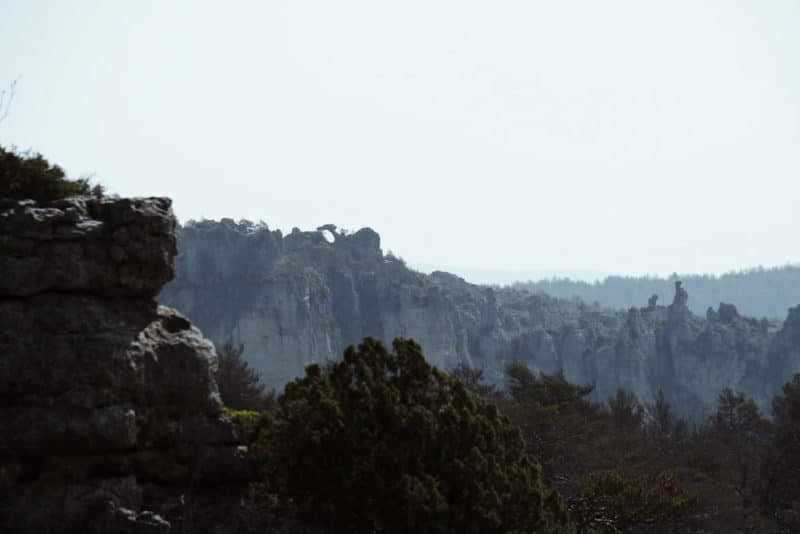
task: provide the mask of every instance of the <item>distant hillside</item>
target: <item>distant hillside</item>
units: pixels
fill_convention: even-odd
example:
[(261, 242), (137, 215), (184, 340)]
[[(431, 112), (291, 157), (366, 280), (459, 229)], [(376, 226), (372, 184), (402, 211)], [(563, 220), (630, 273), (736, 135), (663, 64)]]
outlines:
[(528, 270), (487, 269), (424, 263), (409, 261), (407, 266), (426, 275), (436, 271), (442, 271), (454, 274), (470, 283), (482, 285), (508, 285), (527, 280), (537, 280), (550, 279), (554, 277), (561, 277), (576, 281), (592, 282), (603, 279), (613, 273), (587, 270), (542, 269)]
[[(800, 365), (797, 350), (800, 337), (800, 305), (795, 308), (783, 325), (740, 315), (732, 304), (716, 306), (714, 312), (694, 315), (686, 304), (695, 301), (693, 279), (664, 288), (661, 303), (647, 303), (647, 291), (640, 304), (624, 311), (606, 309), (577, 300), (556, 298), (519, 289), (473, 285), (454, 275), (439, 271), (426, 275), (410, 269), (396, 255), (382, 252), (379, 234), (367, 227), (353, 233), (339, 232), (333, 224), (304, 232), (297, 229), (286, 235), (263, 226), (226, 219), (188, 224), (179, 229), (175, 279), (164, 288), (158, 300), (187, 314), (215, 344), (244, 344), (243, 356), (269, 387), (280, 387), (302, 373), (306, 364), (336, 360), (346, 346), (368, 335), (389, 342), (398, 335), (419, 341), (430, 363), (447, 370), (462, 364), (485, 371), (485, 379), (502, 386), (507, 364), (520, 361), (532, 370), (564, 374), (570, 382), (595, 384), (594, 400), (606, 400), (621, 387), (634, 392), (640, 399), (651, 400), (660, 390), (678, 411), (699, 413), (712, 406), (723, 386), (746, 392), (764, 407)], [(746, 301), (727, 294), (718, 300), (744, 305)]]
[(589, 303), (596, 302), (605, 307), (620, 308), (638, 307), (647, 303), (651, 295), (657, 294), (662, 300), (671, 298), (675, 280), (681, 280), (692, 289), (689, 307), (695, 314), (704, 315), (709, 307), (717, 308), (720, 302), (735, 303), (740, 312), (749, 316), (775, 318), (784, 318), (788, 308), (800, 304), (800, 266), (789, 266), (767, 269), (759, 268), (725, 274), (719, 277), (706, 275), (673, 275), (668, 278), (610, 276), (599, 282), (589, 283), (566, 278), (514, 283), (515, 288), (528, 290), (535, 293), (542, 292), (557, 298), (579, 298)]

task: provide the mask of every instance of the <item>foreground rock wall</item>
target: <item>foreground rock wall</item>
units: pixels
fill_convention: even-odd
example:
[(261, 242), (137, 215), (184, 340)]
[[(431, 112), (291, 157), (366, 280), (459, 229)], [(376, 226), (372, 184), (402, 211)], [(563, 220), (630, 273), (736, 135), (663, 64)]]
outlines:
[(0, 201), (0, 437), (0, 532), (162, 532), (193, 531), (192, 505), (214, 495), (225, 495), (249, 476), (232, 424), (225, 417), (213, 377), (216, 361), (214, 347), (184, 316), (155, 302), (154, 297), (174, 272), (175, 226), (169, 199), (110, 199), (78, 198), (46, 203)]
[(158, 300), (182, 310), (217, 343), (244, 343), (244, 357), (259, 370), (269, 386), (279, 388), (302, 372), (305, 364), (338, 358), (345, 346), (368, 335), (389, 341), (398, 335), (418, 339), (431, 362), (447, 370), (460, 363), (484, 368), (489, 379), (502, 384), (504, 366), (519, 359), (534, 369), (552, 373), (563, 372), (571, 381), (596, 384), (595, 397), (604, 401), (620, 387), (629, 389), (648, 402), (661, 390), (683, 411), (699, 415), (709, 411), (723, 386), (745, 391), (766, 408), (772, 395), (800, 368), (797, 340), (788, 333), (776, 336), (777, 325), (740, 316), (733, 305), (723, 304), (703, 318), (690, 312), (688, 290), (678, 285), (672, 305), (659, 306), (654, 299), (646, 306), (619, 312), (523, 291), (476, 286), (443, 271), (425, 275), (407, 269), (402, 261), (382, 253), (378, 234), (367, 228), (353, 234), (338, 233), (332, 224), (313, 232), (294, 231), (286, 236), (265, 227), (225, 219), (192, 224), (178, 230), (179, 251), (176, 277), (161, 293)]

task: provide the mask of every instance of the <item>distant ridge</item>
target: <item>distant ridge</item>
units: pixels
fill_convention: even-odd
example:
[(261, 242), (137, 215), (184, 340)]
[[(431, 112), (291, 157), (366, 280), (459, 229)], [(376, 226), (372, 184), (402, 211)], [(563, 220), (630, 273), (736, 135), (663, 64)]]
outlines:
[(720, 302), (734, 302), (742, 313), (754, 317), (784, 318), (788, 308), (800, 304), (800, 265), (791, 265), (769, 268), (758, 267), (720, 275), (674, 274), (665, 278), (646, 276), (608, 276), (599, 281), (590, 282), (574, 278), (568, 274), (556, 278), (514, 283), (513, 287), (537, 293), (541, 292), (557, 298), (579, 298), (589, 303), (596, 302), (605, 307), (621, 309), (639, 305), (653, 295), (659, 295), (660, 299), (670, 298), (675, 280), (682, 280), (692, 288), (692, 297), (687, 305), (695, 314), (704, 315), (709, 307), (716, 308)]
[(446, 370), (462, 364), (485, 371), (484, 378), (501, 387), (505, 379), (504, 369), (511, 362), (523, 362), (530, 370), (562, 374), (573, 383), (594, 384), (593, 399), (605, 401), (621, 387), (644, 399), (653, 399), (660, 390), (679, 412), (688, 413), (711, 407), (724, 386), (747, 393), (763, 407), (798, 368), (797, 341), (800, 330), (800, 305), (773, 322), (739, 314), (737, 295), (724, 295), (709, 313), (693, 314), (687, 305), (695, 302), (693, 281), (675, 281), (659, 300), (645, 297), (627, 310), (613, 310), (572, 298), (563, 299), (512, 287), (476, 285), (443, 270), (425, 274), (408, 268), (402, 258), (381, 249), (380, 235), (369, 227), (346, 233), (329, 224), (308, 232), (295, 228), (288, 234), (260, 225), (224, 219), (187, 224), (177, 231), (176, 277), (161, 292), (159, 301), (182, 310), (217, 344), (244, 345), (243, 356), (269, 387), (279, 388), (302, 373), (306, 364), (337, 360), (346, 346), (369, 336), (388, 342), (399, 336), (416, 340), (423, 347), (429, 363)]
[(428, 274), (437, 270), (452, 273), (471, 283), (483, 285), (509, 285), (530, 280), (546, 280), (554, 277), (586, 282), (592, 282), (603, 279), (612, 274), (608, 272), (585, 270), (541, 269), (525, 270), (481, 269), (424, 263), (409, 262), (409, 267), (423, 273)]

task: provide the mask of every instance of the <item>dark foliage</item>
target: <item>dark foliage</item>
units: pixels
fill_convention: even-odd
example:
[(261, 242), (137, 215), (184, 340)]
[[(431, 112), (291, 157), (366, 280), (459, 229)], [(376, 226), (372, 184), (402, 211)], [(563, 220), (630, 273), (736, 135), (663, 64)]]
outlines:
[(396, 339), (391, 353), (379, 342), (368, 338), (357, 348), (349, 347), (342, 360), (325, 368), (315, 365), (308, 366), (305, 377), (288, 384), (281, 398), (271, 434), (270, 481), (279, 498), (295, 503), (301, 518), (316, 522), (331, 532), (379, 533), (436, 532), (446, 533), (569, 532), (559, 495), (546, 489), (539, 478), (539, 467), (527, 452), (521, 434), (494, 405), (474, 396), (459, 382), (429, 365), (415, 341)]
[(503, 409), (522, 431), (530, 450), (542, 465), (545, 478), (566, 495), (570, 494), (579, 483), (583, 469), (581, 460), (585, 451), (604, 424), (601, 407), (587, 399), (593, 390), (593, 386), (582, 386), (570, 383), (561, 375), (549, 375), (542, 372), (538, 377), (524, 365), (515, 362), (507, 368), (510, 401), (503, 403)]
[(271, 410), (275, 403), (275, 391), (267, 392), (261, 382), (259, 373), (251, 368), (242, 356), (244, 349), (243, 344), (237, 348), (230, 344), (225, 344), (218, 352), (218, 368), (215, 376), (223, 404), (227, 407), (234, 410)]
[[(687, 425), (674, 415), (662, 395), (649, 405), (642, 404), (632, 393), (621, 390), (610, 399), (607, 407), (591, 401), (592, 386), (572, 384), (561, 375), (536, 374), (523, 364), (515, 363), (507, 368), (508, 396), (495, 402), (522, 431), (529, 450), (542, 463), (544, 482), (558, 489), (566, 501), (573, 525), (579, 533), (610, 532), (685, 532), (700, 501), (680, 473), (680, 464), (673, 461), (686, 446)], [(481, 391), (480, 383), (472, 388)], [(667, 457), (663, 456), (663, 451), (671, 451)]]
[(25, 199), (32, 199), (40, 201), (49, 201), (76, 195), (86, 195), (103, 196), (103, 188), (99, 185), (92, 186), (88, 179), (71, 180), (65, 177), (64, 171), (57, 165), (51, 165), (41, 154), (20, 153), (0, 147), (0, 198)]
[(469, 391), (483, 398), (498, 400), (502, 398), (503, 394), (496, 386), (486, 383), (484, 379), (484, 369), (480, 368), (472, 368), (467, 365), (462, 363), (454, 368), (449, 372), (450, 376), (461, 382)]
[(623, 432), (627, 430), (636, 430), (642, 427), (645, 419), (645, 407), (641, 404), (633, 393), (623, 389), (619, 389), (615, 396), (611, 397), (607, 402), (609, 410), (610, 422), (614, 429)]
[(775, 428), (771, 451), (771, 464), (767, 470), (769, 476), (767, 487), (769, 493), (766, 508), (773, 513), (783, 528), (788, 532), (800, 532), (800, 374), (796, 374), (791, 382), (787, 383), (780, 394), (773, 401), (774, 424)]
[[(396, 339), (391, 353), (378, 342), (367, 338), (358, 349), (349, 347), (343, 362), (308, 366), (306, 376), (288, 385), (275, 414), (231, 411), (263, 470), (263, 483), (255, 486), (254, 507), (275, 526), (297, 522), (315, 525), (322, 532), (569, 532), (586, 533), (761, 532), (792, 533), (800, 529), (800, 374), (773, 400), (774, 421), (766, 420), (752, 399), (727, 388), (719, 394), (716, 411), (699, 427), (676, 415), (662, 393), (647, 404), (621, 389), (603, 405), (588, 400), (593, 387), (573, 384), (560, 375), (537, 374), (520, 364), (508, 366), (509, 390), (503, 394), (484, 383), (481, 371), (456, 368), (457, 381), (427, 364), (416, 342)], [(534, 457), (542, 461), (541, 479)], [(544, 489), (556, 488), (562, 496)]]
[(579, 532), (630, 532), (639, 529), (668, 532), (673, 528), (671, 524), (694, 506), (694, 498), (688, 494), (673, 472), (667, 471), (648, 473), (637, 470), (612, 469), (594, 471), (585, 477), (579, 494), (572, 502), (572, 513), (578, 523)]
[[(695, 500), (672, 471), (653, 462), (640, 463), (636, 455), (626, 455), (644, 444), (646, 425), (646, 410), (630, 393), (620, 392), (613, 398), (611, 411), (588, 399), (594, 387), (569, 383), (562, 375), (535, 374), (522, 364), (513, 364), (507, 368), (510, 400), (502, 404), (504, 409), (522, 430), (530, 450), (542, 463), (545, 481), (555, 487), (564, 495), (573, 521), (579, 533), (600, 532), (628, 532), (645, 526), (655, 532), (670, 532), (689, 515)], [(663, 417), (662, 426), (671, 425), (668, 412)]]

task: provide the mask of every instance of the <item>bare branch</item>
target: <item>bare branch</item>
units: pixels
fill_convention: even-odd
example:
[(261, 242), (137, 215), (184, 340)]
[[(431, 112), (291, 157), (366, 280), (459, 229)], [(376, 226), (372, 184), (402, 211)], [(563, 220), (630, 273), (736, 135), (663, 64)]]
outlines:
[(9, 89), (0, 92), (0, 123), (9, 115), (10, 108), (14, 98), (15, 94), (16, 85), (21, 77), (19, 76), (10, 84)]

